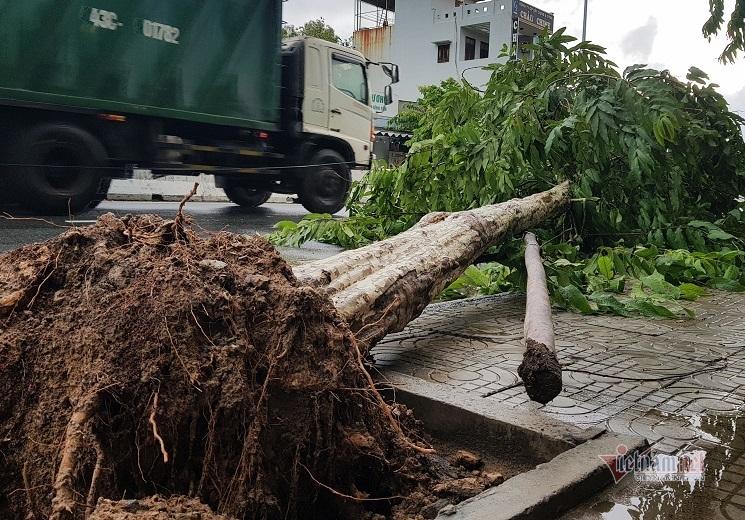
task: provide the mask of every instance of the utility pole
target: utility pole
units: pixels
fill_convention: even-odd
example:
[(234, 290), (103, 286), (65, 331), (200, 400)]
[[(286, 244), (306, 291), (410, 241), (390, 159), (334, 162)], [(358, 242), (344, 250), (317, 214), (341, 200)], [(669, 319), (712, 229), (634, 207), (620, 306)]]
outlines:
[(588, 1), (590, 0), (584, 0), (584, 13), (583, 24), (582, 41), (587, 41), (587, 27), (588, 5)]

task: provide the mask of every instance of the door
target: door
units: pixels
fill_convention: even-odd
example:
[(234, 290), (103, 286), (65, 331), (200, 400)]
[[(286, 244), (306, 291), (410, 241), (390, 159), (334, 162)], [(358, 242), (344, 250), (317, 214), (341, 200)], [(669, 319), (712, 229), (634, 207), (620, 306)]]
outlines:
[(329, 130), (332, 135), (336, 135), (349, 142), (352, 146), (358, 159), (369, 153), (372, 113), (369, 101), (369, 91), (365, 64), (355, 58), (336, 51), (331, 51), (331, 82), (329, 105)]

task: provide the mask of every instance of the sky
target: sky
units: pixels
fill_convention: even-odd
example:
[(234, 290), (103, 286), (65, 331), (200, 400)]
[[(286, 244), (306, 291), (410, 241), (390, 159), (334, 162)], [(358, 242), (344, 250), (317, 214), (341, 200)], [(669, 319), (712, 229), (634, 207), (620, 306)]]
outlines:
[[(701, 35), (701, 28), (708, 15), (708, 0), (589, 0), (588, 39), (607, 48), (609, 57), (622, 67), (637, 63), (645, 63), (655, 68), (668, 69), (679, 77), (684, 77), (688, 68), (693, 65), (707, 72), (712, 80), (721, 86), (720, 91), (728, 100), (734, 110), (745, 116), (745, 54), (741, 53), (735, 64), (724, 65), (716, 61), (726, 41), (722, 37), (709, 42)], [(301, 25), (309, 19), (322, 17), (343, 37), (350, 37), (354, 26), (354, 0), (285, 0), (283, 17), (285, 21), (294, 25)], [(532, 5), (555, 14), (555, 28), (566, 27), (569, 34), (581, 37), (583, 9), (583, 0), (531, 0)], [(730, 13), (735, 0), (725, 0)], [(403, 1), (421, 1), (426, 5), (426, 0), (398, 0)]]

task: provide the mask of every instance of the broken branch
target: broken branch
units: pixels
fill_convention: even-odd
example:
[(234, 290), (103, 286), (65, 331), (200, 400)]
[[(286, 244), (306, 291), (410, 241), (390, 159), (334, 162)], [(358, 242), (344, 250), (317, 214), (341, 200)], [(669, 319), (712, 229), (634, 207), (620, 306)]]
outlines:
[(524, 326), (525, 350), (523, 360), (518, 369), (518, 373), (525, 383), (526, 392), (532, 400), (544, 404), (555, 398), (562, 390), (562, 377), (561, 368), (556, 355), (554, 333), (551, 311), (551, 305), (548, 292), (545, 272), (540, 254), (540, 248), (534, 233), (525, 233), (525, 262), (527, 274), (526, 306)]

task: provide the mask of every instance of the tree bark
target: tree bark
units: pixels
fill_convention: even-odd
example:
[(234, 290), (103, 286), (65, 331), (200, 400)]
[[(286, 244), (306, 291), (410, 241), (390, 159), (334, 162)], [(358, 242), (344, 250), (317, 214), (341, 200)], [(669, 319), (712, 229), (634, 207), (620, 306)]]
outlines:
[(400, 331), (471, 264), (489, 248), (564, 211), (569, 204), (569, 183), (565, 182), (548, 191), (498, 204), (456, 213), (436, 213), (425, 216), (418, 224), (407, 231), (391, 238), (356, 250), (344, 252), (331, 258), (295, 267), (294, 272), (300, 282), (325, 290), (341, 315), (350, 325), (362, 347), (367, 350), (388, 333)]
[(562, 391), (562, 378), (561, 367), (556, 356), (553, 325), (551, 313), (551, 305), (548, 292), (545, 272), (540, 254), (540, 247), (534, 234), (528, 232), (525, 236), (525, 263), (527, 274), (526, 307), (524, 326), (525, 346), (523, 361), (518, 369), (518, 373), (523, 380), (527, 393), (532, 400), (544, 404), (552, 400)]

